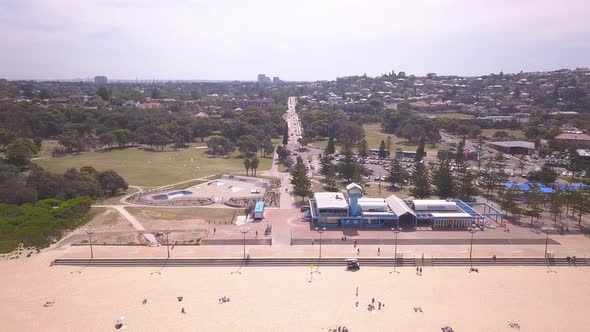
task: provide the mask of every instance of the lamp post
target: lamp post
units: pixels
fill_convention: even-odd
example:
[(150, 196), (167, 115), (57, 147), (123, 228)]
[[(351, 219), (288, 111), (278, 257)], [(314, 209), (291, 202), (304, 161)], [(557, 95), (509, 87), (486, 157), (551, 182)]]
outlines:
[(170, 256), (169, 241), (169, 235), (171, 232), (171, 230), (169, 229), (164, 230), (164, 232), (166, 236), (166, 240), (167, 252), (167, 257), (169, 260)]
[(318, 264), (316, 270), (317, 272), (319, 269), (319, 267), (321, 262), (322, 244), (322, 234), (326, 229), (325, 227), (319, 228), (320, 227), (315, 227), (315, 229), (319, 234), (320, 238), (319, 247), (319, 257)]
[(475, 224), (472, 224), (470, 228), (468, 228), (469, 232), (471, 233), (470, 250), (469, 256), (471, 269), (473, 268), (472, 259), (472, 253), (473, 243), (474, 233), (477, 232), (477, 229)]
[(553, 230), (555, 228), (549, 227), (544, 227), (540, 229), (546, 233), (546, 240), (545, 245), (544, 256), (547, 260), (548, 248), (548, 244), (549, 232)]
[(245, 249), (246, 241), (246, 235), (249, 231), (249, 229), (247, 228), (240, 228), (240, 231), (243, 235), (243, 258), (244, 262), (246, 259), (246, 253)]
[(94, 235), (95, 229), (90, 229), (92, 230), (85, 229), (86, 233), (89, 235), (90, 247), (91, 259), (93, 259), (93, 248), (92, 235), (93, 233)]
[(397, 227), (393, 228), (391, 228), (395, 235), (394, 255), (394, 268), (393, 272), (395, 273), (396, 272), (397, 260), (397, 245), (398, 235), (401, 230), (401, 228)]

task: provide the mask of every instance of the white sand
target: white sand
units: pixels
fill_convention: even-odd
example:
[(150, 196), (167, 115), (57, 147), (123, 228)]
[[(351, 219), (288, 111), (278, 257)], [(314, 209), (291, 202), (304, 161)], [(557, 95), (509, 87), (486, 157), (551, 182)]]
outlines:
[[(0, 294), (0, 319), (3, 331), (113, 331), (116, 317), (125, 316), (129, 331), (323, 331), (344, 324), (352, 331), (438, 331), (447, 324), (457, 331), (513, 331), (506, 321), (519, 322), (522, 331), (580, 331), (586, 329), (590, 321), (585, 309), (590, 293), (589, 268), (559, 267), (552, 273), (541, 267), (480, 268), (480, 274), (469, 274), (467, 267), (451, 268), (425, 267), (423, 277), (416, 276), (414, 268), (403, 268), (400, 274), (390, 274), (388, 268), (362, 268), (358, 273), (346, 272), (341, 268), (322, 268), (309, 284), (309, 268), (244, 268), (241, 274), (231, 274), (234, 268), (164, 268), (161, 275), (153, 274), (158, 268), (96, 268), (48, 267), (48, 261), (56, 252), (49, 252), (27, 259), (0, 263), (0, 278), (3, 288)], [(385, 310), (372, 313), (365, 309), (372, 297), (386, 304)], [(359, 287), (360, 309), (355, 309), (355, 286)], [(231, 303), (219, 304), (217, 299), (223, 296), (231, 297)], [(55, 306), (46, 308), (42, 305), (48, 300), (55, 300)], [(421, 306), (424, 313), (415, 313), (412, 308)], [(140, 304), (145, 297), (149, 300), (146, 305)], [(184, 300), (179, 303), (176, 296), (183, 296)], [(179, 313), (184, 306), (187, 315)]]

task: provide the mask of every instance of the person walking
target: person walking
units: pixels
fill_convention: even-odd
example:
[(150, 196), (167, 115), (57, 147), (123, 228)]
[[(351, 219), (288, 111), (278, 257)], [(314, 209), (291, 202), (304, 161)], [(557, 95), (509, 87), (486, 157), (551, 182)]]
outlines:
[(361, 255), (360, 254), (360, 248), (357, 248), (357, 256)]
[(358, 285), (356, 288), (356, 295), (358, 298)]
[(377, 252), (379, 257), (380, 255), (380, 247), (378, 247), (378, 251)]
[(213, 235), (215, 235), (216, 231), (216, 230), (215, 226), (213, 230)]
[(420, 275), (422, 275), (422, 267), (419, 268)]

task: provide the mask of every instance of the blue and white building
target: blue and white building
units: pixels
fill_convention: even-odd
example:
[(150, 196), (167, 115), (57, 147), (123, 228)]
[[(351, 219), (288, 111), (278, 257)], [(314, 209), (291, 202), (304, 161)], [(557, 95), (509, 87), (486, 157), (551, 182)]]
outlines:
[[(501, 211), (486, 203), (466, 203), (460, 200), (403, 200), (393, 194), (385, 199), (363, 197), (362, 188), (353, 182), (346, 187), (348, 200), (343, 192), (321, 192), (315, 193), (313, 198), (309, 202), (311, 227), (318, 227), (335, 228), (340, 227), (389, 228), (393, 227), (414, 228), (421, 226), (430, 227), (434, 229), (465, 229), (474, 224), (482, 224), (487, 216), (501, 216)], [(474, 207), (483, 205), (483, 212), (478, 212)]]

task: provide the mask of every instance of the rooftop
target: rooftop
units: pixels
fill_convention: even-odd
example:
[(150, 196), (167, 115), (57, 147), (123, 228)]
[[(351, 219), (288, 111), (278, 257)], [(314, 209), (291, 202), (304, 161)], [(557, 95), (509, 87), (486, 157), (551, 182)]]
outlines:
[(314, 198), (316, 202), (317, 209), (332, 208), (342, 208), (340, 209), (348, 208), (348, 203), (343, 194), (342, 193), (328, 192), (318, 192), (314, 194)]
[(586, 134), (579, 134), (567, 133), (563, 133), (555, 137), (555, 139), (567, 140), (586, 141), (590, 141), (590, 136)]
[(508, 148), (513, 147), (521, 147), (530, 149), (534, 149), (536, 147), (535, 146), (534, 142), (520, 141), (499, 141), (495, 142), (490, 142), (489, 144)]

